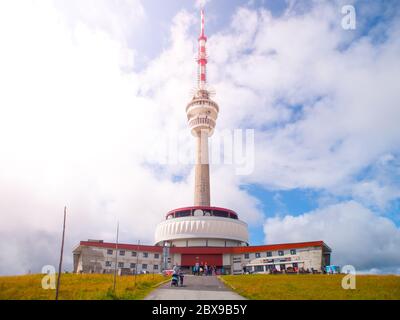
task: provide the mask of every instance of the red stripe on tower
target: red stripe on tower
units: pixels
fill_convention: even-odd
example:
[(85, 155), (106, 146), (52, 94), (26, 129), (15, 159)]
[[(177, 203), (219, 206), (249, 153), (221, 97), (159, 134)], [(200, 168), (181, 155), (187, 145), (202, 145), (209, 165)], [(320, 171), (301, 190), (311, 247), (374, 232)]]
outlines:
[(204, 89), (206, 84), (206, 73), (207, 55), (206, 46), (207, 38), (205, 35), (205, 17), (204, 10), (201, 10), (201, 30), (199, 38), (199, 44), (198, 61), (197, 59), (198, 65), (198, 69), (199, 79), (198, 88), (200, 89)]

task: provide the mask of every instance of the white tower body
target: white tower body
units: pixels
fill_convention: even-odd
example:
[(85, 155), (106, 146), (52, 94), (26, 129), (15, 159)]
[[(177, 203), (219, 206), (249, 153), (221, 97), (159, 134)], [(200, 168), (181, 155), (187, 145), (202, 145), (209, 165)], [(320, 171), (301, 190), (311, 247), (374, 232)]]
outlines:
[(188, 247), (231, 247), (248, 245), (248, 231), (247, 224), (239, 220), (237, 214), (233, 211), (228, 209), (210, 206), (210, 174), (208, 148), (208, 140), (212, 135), (214, 131), (219, 112), (219, 107), (216, 102), (211, 99), (207, 84), (207, 75), (206, 70), (207, 58), (204, 11), (201, 10), (201, 32), (199, 38), (197, 64), (198, 62), (198, 77), (197, 86), (193, 97), (186, 107), (188, 125), (192, 134), (196, 139), (195, 185), (194, 192), (194, 206), (172, 210), (166, 215), (166, 220), (158, 224), (155, 234), (155, 240), (157, 245), (167, 246)]
[(208, 138), (213, 134), (218, 116), (219, 110), (218, 104), (210, 99), (210, 93), (207, 89), (207, 73), (206, 68), (208, 60), (206, 46), (207, 38), (205, 35), (205, 19), (204, 12), (202, 9), (201, 14), (201, 30), (199, 38), (197, 64), (198, 62), (198, 78), (196, 91), (192, 100), (188, 105), (186, 109), (189, 127), (192, 133), (196, 138), (197, 145), (196, 150), (195, 175), (194, 206), (210, 206), (210, 177), (208, 147)]

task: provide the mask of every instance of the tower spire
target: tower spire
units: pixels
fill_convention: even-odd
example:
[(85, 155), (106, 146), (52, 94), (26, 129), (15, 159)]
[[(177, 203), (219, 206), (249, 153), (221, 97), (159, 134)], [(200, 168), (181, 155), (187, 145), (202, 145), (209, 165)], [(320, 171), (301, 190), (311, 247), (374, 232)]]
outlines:
[(207, 52), (206, 48), (207, 38), (205, 34), (205, 16), (204, 9), (202, 9), (201, 12), (201, 28), (200, 35), (198, 41), (198, 56), (197, 60), (198, 64), (198, 89), (203, 90), (206, 88), (207, 75), (206, 70), (206, 66), (208, 62), (207, 57)]

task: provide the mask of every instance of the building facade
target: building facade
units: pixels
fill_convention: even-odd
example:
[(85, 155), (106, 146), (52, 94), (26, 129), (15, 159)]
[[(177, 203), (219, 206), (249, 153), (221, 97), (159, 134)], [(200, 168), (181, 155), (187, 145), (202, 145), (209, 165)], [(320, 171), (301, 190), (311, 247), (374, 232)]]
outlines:
[(210, 171), (208, 149), (208, 140), (214, 132), (219, 112), (219, 106), (213, 99), (214, 91), (209, 88), (207, 81), (207, 68), (208, 58), (206, 46), (207, 40), (205, 33), (205, 17), (202, 9), (201, 14), (201, 29), (198, 41), (198, 54), (197, 58), (198, 78), (193, 97), (186, 107), (186, 113), (189, 128), (196, 141), (195, 166), (194, 206), (175, 209), (167, 213), (164, 220), (157, 225), (155, 232), (155, 246), (150, 246), (106, 243), (102, 241), (82, 241), (73, 251), (75, 272), (109, 273), (116, 269), (122, 274), (149, 272), (157, 273), (177, 265), (188, 270), (195, 265), (214, 265), (219, 273), (239, 274), (245, 272), (282, 272), (292, 270), (308, 270), (321, 272), (325, 266), (330, 264), (330, 248), (322, 241), (259, 246), (249, 246), (248, 228), (246, 223), (239, 219), (239, 215), (231, 209), (211, 206), (210, 187)]
[(175, 265), (190, 273), (194, 264), (215, 266), (218, 274), (241, 274), (247, 272), (263, 273), (284, 272), (291, 270), (298, 272), (304, 271), (315, 272), (323, 272), (325, 266), (330, 265), (330, 259), (331, 249), (322, 241), (254, 246), (228, 246), (224, 247), (208, 246), (181, 246), (171, 247), (123, 244), (107, 243), (100, 240), (82, 241), (73, 251), (75, 273), (113, 273), (116, 268), (119, 274), (152, 273), (160, 273), (164, 270), (172, 269)]

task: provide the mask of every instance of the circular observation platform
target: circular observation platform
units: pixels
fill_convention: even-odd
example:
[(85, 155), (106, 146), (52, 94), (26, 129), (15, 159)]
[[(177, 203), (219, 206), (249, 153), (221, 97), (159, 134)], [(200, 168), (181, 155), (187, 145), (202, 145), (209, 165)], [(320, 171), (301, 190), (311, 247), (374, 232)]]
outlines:
[(233, 210), (217, 207), (195, 206), (176, 209), (171, 211), (166, 214), (166, 220), (158, 224), (155, 234), (155, 239), (156, 245), (166, 246), (187, 247), (225, 247), (244, 246), (248, 245), (248, 229), (247, 224), (239, 219), (237, 214)]
[(208, 136), (212, 136), (215, 128), (218, 116), (219, 110), (218, 104), (211, 99), (210, 99), (208, 90), (198, 90), (196, 94), (193, 98), (191, 102), (187, 105), (186, 110), (189, 127), (191, 130), (193, 136), (198, 137), (202, 131), (208, 132)]

